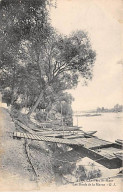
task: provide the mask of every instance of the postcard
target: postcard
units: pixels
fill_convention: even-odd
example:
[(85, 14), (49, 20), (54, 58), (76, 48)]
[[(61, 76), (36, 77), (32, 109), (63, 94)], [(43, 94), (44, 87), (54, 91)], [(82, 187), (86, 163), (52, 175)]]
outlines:
[(0, 191), (17, 192), (31, 191), (68, 192), (122, 192), (123, 172), (122, 166), (123, 164), (123, 92), (123, 0), (12, 0), (0, 0)]

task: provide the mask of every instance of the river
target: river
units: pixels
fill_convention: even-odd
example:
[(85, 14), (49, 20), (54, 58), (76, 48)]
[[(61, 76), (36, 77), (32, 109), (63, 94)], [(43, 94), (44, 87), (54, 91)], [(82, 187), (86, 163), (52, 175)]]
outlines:
[[(73, 119), (73, 124), (76, 125), (77, 125), (77, 119), (78, 121), (78, 126), (79, 126), (83, 127), (81, 129), (85, 131), (97, 131), (96, 136), (102, 139), (113, 142), (117, 139), (123, 139), (123, 113), (101, 113), (101, 115), (99, 116), (88, 116), (90, 117), (84, 116), (80, 116), (78, 117), (74, 116)], [(95, 113), (91, 113), (89, 114), (93, 114)], [(83, 115), (85, 114), (84, 112)]]

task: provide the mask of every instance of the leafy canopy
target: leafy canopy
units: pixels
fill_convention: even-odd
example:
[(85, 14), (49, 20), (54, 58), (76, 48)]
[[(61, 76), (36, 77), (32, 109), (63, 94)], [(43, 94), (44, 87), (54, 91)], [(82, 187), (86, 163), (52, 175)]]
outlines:
[(38, 102), (37, 107), (42, 105), (44, 101), (47, 107), (59, 98), (59, 93), (63, 94), (65, 90), (70, 89), (77, 86), (79, 76), (80, 76), (87, 80), (92, 79), (93, 66), (96, 58), (96, 54), (92, 47), (87, 33), (83, 31), (72, 32), (69, 36), (64, 36), (57, 33), (51, 26), (49, 22), (47, 6), (51, 2), (47, 0), (2, 0), (0, 3), (0, 51), (0, 70), (1, 78), (0, 76), (1, 90), (3, 96), (8, 102), (14, 105), (19, 105), (22, 107), (32, 107), (35, 103), (39, 94), (43, 92), (42, 99)]

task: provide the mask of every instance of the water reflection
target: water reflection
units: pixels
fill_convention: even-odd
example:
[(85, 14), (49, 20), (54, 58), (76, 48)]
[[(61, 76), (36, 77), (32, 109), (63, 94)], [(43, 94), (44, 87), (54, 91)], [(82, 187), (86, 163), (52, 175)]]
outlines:
[(123, 129), (122, 131), (123, 123), (123, 113), (102, 113), (101, 116), (88, 116), (90, 117), (83, 116), (79, 116), (78, 119), (74, 115), (73, 120), (74, 125), (77, 125), (77, 119), (78, 121), (78, 126), (82, 126), (82, 129), (85, 131), (97, 131), (97, 133), (95, 135), (102, 139), (113, 142), (117, 139), (123, 139)]

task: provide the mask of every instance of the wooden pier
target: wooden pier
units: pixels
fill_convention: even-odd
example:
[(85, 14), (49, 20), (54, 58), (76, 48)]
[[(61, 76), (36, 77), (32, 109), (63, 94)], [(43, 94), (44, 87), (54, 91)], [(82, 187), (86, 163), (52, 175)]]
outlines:
[[(110, 169), (122, 167), (123, 163), (121, 162), (123, 161), (121, 153), (123, 153), (121, 145), (104, 140), (92, 135), (88, 136), (87, 137), (88, 133), (80, 130), (77, 135), (77, 132), (69, 131), (65, 131), (63, 136), (63, 132), (59, 131), (55, 132), (52, 128), (47, 131), (41, 128), (39, 133), (36, 133), (31, 129), (24, 124), (20, 123), (22, 122), (17, 121), (16, 123), (22, 130), (22, 132), (16, 131), (18, 132), (13, 132), (13, 138), (21, 139), (21, 138), (48, 142), (61, 144), (65, 144), (69, 146), (79, 153), (81, 157), (82, 156), (86, 156)], [(119, 155), (116, 154), (121, 154)]]
[(81, 143), (76, 142), (75, 140), (71, 140), (65, 139), (57, 138), (42, 136), (37, 135), (28, 133), (14, 132), (13, 134), (13, 138), (15, 138), (22, 139), (20, 138), (35, 140), (40, 141), (44, 141), (48, 142), (57, 143), (71, 145), (79, 145), (83, 146), (83, 144)]

